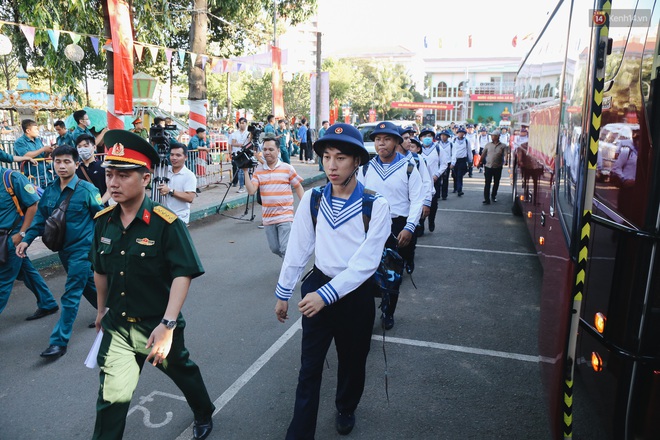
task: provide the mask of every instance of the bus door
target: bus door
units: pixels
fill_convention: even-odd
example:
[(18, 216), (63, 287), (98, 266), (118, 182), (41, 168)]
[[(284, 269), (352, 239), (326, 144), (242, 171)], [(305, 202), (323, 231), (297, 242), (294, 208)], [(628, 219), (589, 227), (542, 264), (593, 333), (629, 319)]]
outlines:
[[(652, 147), (658, 147), (659, 91), (655, 89), (658, 70), (658, 18), (660, 14), (654, 0), (622, 1), (613, 3), (613, 14), (627, 12), (635, 14), (634, 25), (609, 27), (612, 48), (607, 64), (598, 150), (598, 159), (585, 284), (576, 357), (576, 367), (589, 399), (582, 412), (574, 412), (575, 438), (591, 438), (597, 428), (599, 438), (651, 440), (660, 438), (660, 423), (657, 416), (660, 410), (660, 255), (658, 203), (659, 156)], [(573, 400), (582, 400), (584, 396), (577, 391)]]

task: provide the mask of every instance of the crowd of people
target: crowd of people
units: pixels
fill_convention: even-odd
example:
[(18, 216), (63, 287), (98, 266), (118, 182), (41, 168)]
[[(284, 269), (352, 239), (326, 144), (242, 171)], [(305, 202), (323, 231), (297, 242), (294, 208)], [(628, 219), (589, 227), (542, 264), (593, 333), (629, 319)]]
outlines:
[[(121, 438), (130, 401), (143, 362), (151, 362), (173, 379), (183, 392), (194, 414), (194, 438), (205, 439), (213, 428), (213, 407), (198, 367), (191, 361), (183, 339), (184, 319), (180, 312), (192, 279), (205, 273), (186, 227), (190, 217), (190, 206), (196, 195), (196, 178), (186, 166), (187, 150), (209, 151), (205, 127), (198, 128), (187, 145), (177, 142), (178, 133), (172, 136), (166, 156), (157, 151), (139, 117), (133, 121), (134, 130), (107, 130), (92, 134), (85, 111), (74, 112), (77, 128), (68, 131), (61, 120), (54, 123), (59, 136), (51, 146), (42, 144), (35, 120), (22, 121), (23, 134), (15, 143), (15, 156), (0, 151), (0, 162), (25, 162), (22, 172), (0, 167), (4, 182), (0, 195), (0, 237), (6, 236), (0, 256), (0, 314), (5, 307), (15, 280), (22, 280), (37, 298), (37, 311), (25, 319), (34, 321), (62, 310), (41, 357), (57, 359), (66, 353), (82, 296), (99, 312), (92, 327), (104, 332), (98, 356), (101, 373), (94, 439)], [(511, 154), (506, 133), (461, 125), (437, 132), (431, 128), (401, 127), (386, 121), (377, 123), (371, 135), (377, 155), (370, 159), (361, 134), (353, 125), (323, 123), (317, 137), (303, 117), (294, 131), (270, 115), (258, 140), (256, 127), (242, 117), (228, 139), (233, 151), (252, 147), (258, 159), (257, 167), (235, 168), (234, 181), (239, 191), (259, 195), (266, 238), (271, 251), (284, 261), (275, 288), (275, 317), (283, 323), (288, 317), (288, 304), (312, 254), (315, 268), (303, 278), (298, 308), (303, 316), (302, 358), (294, 412), (286, 439), (314, 438), (323, 362), (333, 338), (339, 354), (336, 429), (341, 435), (350, 433), (355, 423), (355, 412), (365, 384), (365, 366), (376, 315), (375, 297), (381, 297), (379, 320), (384, 331), (394, 328), (399, 290), (383, 292), (373, 280), (384, 249), (393, 249), (401, 255), (406, 273), (414, 273), (416, 240), (427, 230), (435, 231), (438, 201), (448, 199), (450, 176), (457, 197), (463, 196), (463, 176), (471, 176), (474, 168), (485, 173), (484, 204), (496, 202), (501, 171)], [(56, 250), (68, 277), (59, 304), (26, 253), (36, 237), (52, 236), (58, 210), (66, 212), (64, 233)], [(300, 163), (315, 163), (314, 154), (329, 183), (306, 192), (290, 158), (299, 155)], [(94, 155), (101, 141), (107, 150), (101, 162)], [(154, 128), (168, 125), (168, 120), (156, 118)], [(294, 191), (301, 204), (294, 214)], [(154, 175), (154, 169), (166, 170), (166, 175)]]

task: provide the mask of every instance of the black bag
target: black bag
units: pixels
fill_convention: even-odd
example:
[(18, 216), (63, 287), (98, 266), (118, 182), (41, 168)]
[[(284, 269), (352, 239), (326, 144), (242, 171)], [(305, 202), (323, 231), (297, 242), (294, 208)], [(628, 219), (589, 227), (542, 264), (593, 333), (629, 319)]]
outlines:
[(8, 253), (8, 247), (9, 235), (12, 230), (0, 230), (0, 264), (4, 264), (7, 263), (9, 254)]
[(45, 221), (44, 231), (42, 235), (42, 241), (50, 250), (56, 252), (62, 250), (64, 245), (66, 229), (66, 212), (71, 198), (80, 180), (79, 180), (72, 191), (67, 196)]

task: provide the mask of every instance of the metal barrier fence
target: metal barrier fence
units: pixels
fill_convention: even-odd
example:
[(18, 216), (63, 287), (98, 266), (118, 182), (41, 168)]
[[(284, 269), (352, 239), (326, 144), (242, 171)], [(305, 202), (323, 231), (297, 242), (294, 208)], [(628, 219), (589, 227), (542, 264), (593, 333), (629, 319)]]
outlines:
[[(231, 181), (232, 177), (231, 154), (228, 150), (226, 138), (217, 137), (211, 140), (209, 150), (189, 150), (186, 165), (197, 177), (197, 189), (202, 189), (213, 184), (221, 183), (227, 178)], [(36, 166), (26, 162), (20, 163), (11, 163), (8, 168), (21, 171), (35, 184), (44, 188), (49, 183), (54, 180), (50, 159), (38, 158)], [(6, 152), (14, 155), (14, 141), (4, 141), (0, 141), (0, 147)], [(96, 154), (97, 160), (103, 160), (105, 154)]]

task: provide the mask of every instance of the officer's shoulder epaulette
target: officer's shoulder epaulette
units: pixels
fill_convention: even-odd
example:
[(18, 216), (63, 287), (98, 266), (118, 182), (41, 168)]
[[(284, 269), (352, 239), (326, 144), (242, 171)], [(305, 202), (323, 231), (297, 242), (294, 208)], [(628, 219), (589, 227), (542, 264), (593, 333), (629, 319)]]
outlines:
[(100, 211), (95, 214), (94, 219), (96, 219), (109, 212), (114, 209), (117, 205), (111, 205)]
[(155, 206), (152, 211), (162, 218), (168, 223), (172, 223), (177, 219), (177, 215), (163, 206)]

